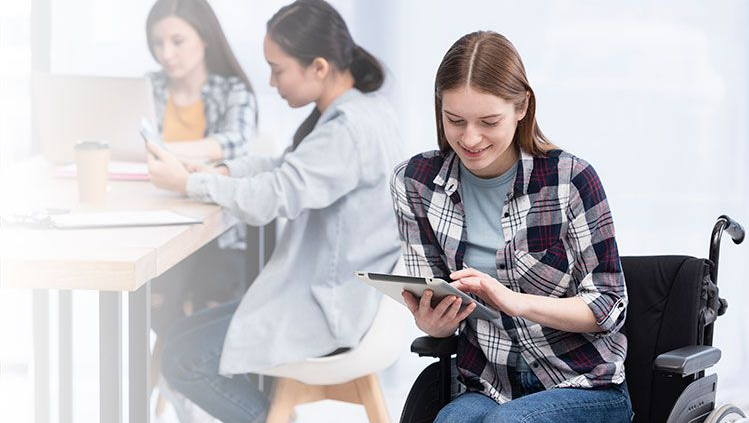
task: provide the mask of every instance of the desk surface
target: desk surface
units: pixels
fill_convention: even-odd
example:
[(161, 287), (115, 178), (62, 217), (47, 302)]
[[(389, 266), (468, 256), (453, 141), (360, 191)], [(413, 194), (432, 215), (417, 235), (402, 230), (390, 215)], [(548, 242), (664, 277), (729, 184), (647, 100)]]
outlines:
[(148, 182), (130, 181), (111, 181), (106, 204), (98, 207), (82, 206), (77, 202), (77, 183), (75, 179), (58, 179), (50, 176), (52, 167), (39, 157), (4, 171), (0, 178), (0, 196), (3, 210), (24, 210), (35, 207), (68, 209), (72, 211), (103, 211), (167, 209), (204, 220), (202, 224), (183, 226), (66, 230), (49, 230), (0, 227), (0, 288), (80, 289), (102, 291), (134, 291), (148, 281), (161, 274), (238, 222), (219, 206), (194, 202), (178, 194), (158, 189)]

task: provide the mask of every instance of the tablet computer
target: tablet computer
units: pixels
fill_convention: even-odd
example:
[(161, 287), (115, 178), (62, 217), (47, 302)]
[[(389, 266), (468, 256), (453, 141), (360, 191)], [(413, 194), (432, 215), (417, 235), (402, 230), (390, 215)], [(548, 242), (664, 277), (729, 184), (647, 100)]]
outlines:
[(476, 302), (476, 307), (469, 317), (487, 320), (492, 320), (500, 317), (499, 312), (489, 308), (474, 299), (467, 294), (459, 290), (444, 280), (437, 278), (429, 278), (362, 272), (355, 272), (356, 276), (362, 279), (363, 281), (387, 295), (405, 306), (406, 304), (402, 296), (402, 290), (408, 291), (418, 298), (422, 296), (424, 291), (428, 289), (433, 291), (432, 307), (436, 306), (443, 298), (449, 295), (453, 295), (462, 299), (461, 310), (470, 304)]

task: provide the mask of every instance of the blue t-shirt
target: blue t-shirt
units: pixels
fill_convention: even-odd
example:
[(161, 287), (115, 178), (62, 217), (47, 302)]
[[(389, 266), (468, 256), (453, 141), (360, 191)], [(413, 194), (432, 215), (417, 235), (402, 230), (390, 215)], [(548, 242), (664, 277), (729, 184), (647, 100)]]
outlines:
[[(474, 175), (460, 163), (460, 188), (465, 211), (465, 222), (466, 250), (464, 256), (464, 265), (471, 267), (496, 278), (498, 278), (496, 260), (497, 253), (505, 247), (505, 239), (501, 224), (502, 211), (517, 171), (517, 161), (509, 170), (499, 176), (491, 178), (481, 178)], [(519, 353), (514, 366), (516, 371), (529, 371), (529, 366)]]
[(498, 251), (504, 249), (505, 239), (501, 225), (502, 211), (517, 170), (517, 161), (510, 169), (500, 176), (489, 178), (481, 178), (474, 175), (461, 164), (459, 170), (461, 195), (465, 211), (465, 224), (466, 250), (464, 256), (464, 264), (496, 278), (497, 272), (496, 256)]

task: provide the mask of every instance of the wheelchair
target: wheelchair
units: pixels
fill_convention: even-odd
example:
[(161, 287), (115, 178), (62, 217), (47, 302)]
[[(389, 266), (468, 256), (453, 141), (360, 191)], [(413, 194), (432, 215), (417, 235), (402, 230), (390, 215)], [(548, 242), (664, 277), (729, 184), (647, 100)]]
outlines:
[[(744, 228), (726, 215), (720, 217), (714, 226), (710, 242), (709, 259), (702, 259), (686, 256), (657, 256), (621, 257), (629, 298), (628, 314), (624, 329), (629, 344), (625, 365), (626, 378), (634, 413), (634, 423), (723, 423), (743, 421), (744, 413), (735, 406), (726, 405), (716, 409), (715, 403), (717, 382), (717, 374), (705, 375), (705, 370), (718, 362), (722, 351), (712, 346), (714, 321), (727, 310), (727, 301), (718, 296), (717, 280), (720, 243), (723, 232), (727, 233), (737, 245), (744, 240)], [(431, 423), (441, 408), (465, 390), (458, 381), (454, 357), (458, 336), (447, 338), (420, 337), (411, 344), (411, 351), (419, 355), (439, 359), (423, 370), (410, 390), (400, 419), (400, 423)]]

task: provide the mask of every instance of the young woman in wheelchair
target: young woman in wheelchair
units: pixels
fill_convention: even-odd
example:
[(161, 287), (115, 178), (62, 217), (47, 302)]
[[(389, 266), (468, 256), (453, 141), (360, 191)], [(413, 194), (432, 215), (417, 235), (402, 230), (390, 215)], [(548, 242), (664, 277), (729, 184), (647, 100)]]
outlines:
[(420, 154), (396, 167), (391, 186), (405, 260), (409, 274), (444, 278), (502, 314), (500, 318), (488, 321), (468, 317), (475, 305), (460, 310), (461, 299), (448, 296), (433, 307), (429, 290), (419, 299), (407, 292), (402, 293), (420, 329), (433, 337), (448, 337), (459, 331), (457, 359), (459, 379), (468, 389), (439, 412), (436, 422), (608, 422), (629, 422), (632, 414), (623, 365), (627, 349), (627, 339), (621, 331), (627, 309), (627, 293), (616, 244), (613, 222), (602, 184), (591, 165), (551, 144), (536, 125), (536, 100), (517, 50), (504, 36), (493, 32), (475, 32), (462, 37), (448, 50), (437, 72), (435, 84), (435, 108), (439, 150)]

